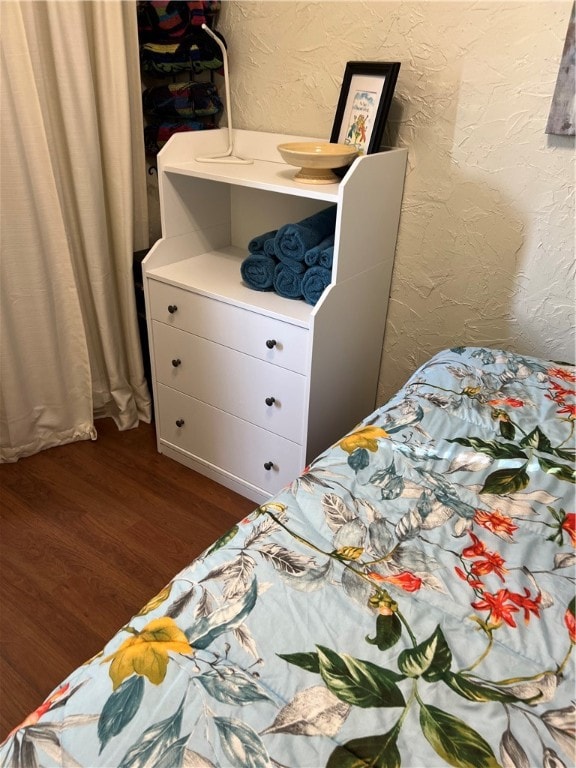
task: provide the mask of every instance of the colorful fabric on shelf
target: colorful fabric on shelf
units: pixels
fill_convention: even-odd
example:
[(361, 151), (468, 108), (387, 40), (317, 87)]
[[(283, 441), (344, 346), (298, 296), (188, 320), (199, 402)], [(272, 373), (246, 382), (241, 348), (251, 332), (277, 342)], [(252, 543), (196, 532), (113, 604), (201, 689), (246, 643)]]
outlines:
[(209, 21), (209, 17), (213, 17), (220, 10), (220, 2), (204, 2), (200, 0), (179, 1), (171, 0), (140, 0), (137, 4), (138, 31), (141, 42), (152, 41), (181, 39), (189, 33), (191, 27), (199, 27)]
[(144, 113), (165, 118), (191, 118), (218, 115), (222, 110), (223, 106), (215, 86), (211, 83), (197, 82), (190, 81), (157, 86), (145, 90), (142, 97)]
[(195, 30), (193, 35), (187, 37), (183, 42), (170, 42), (166, 43), (150, 42), (144, 43), (140, 48), (140, 57), (142, 70), (151, 75), (159, 76), (172, 75), (192, 71), (197, 74), (209, 70), (219, 70), (223, 65), (221, 52), (216, 42), (211, 39), (207, 33), (201, 30)]
[(182, 132), (212, 129), (217, 127), (215, 124), (193, 120), (179, 120), (173, 121), (167, 120), (159, 123), (152, 124), (145, 127), (144, 131), (145, 141), (145, 150), (147, 154), (154, 155), (159, 152), (173, 134)]

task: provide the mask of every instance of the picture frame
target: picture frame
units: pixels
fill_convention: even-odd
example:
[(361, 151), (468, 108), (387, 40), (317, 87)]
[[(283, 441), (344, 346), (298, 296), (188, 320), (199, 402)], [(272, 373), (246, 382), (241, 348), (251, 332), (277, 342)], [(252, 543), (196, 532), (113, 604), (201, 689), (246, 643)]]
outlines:
[(330, 142), (354, 145), (360, 154), (371, 154), (379, 151), (385, 126), (400, 68), (400, 62), (368, 62), (355, 61), (346, 63), (345, 71), (335, 115)]

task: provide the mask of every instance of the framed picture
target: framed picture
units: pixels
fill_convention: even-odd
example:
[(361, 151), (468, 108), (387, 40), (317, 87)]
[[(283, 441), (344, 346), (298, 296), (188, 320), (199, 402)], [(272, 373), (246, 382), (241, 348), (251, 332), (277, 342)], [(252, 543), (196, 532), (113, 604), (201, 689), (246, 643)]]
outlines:
[(361, 154), (371, 154), (379, 151), (383, 133), (400, 67), (400, 62), (347, 62), (331, 135), (330, 142), (354, 145)]

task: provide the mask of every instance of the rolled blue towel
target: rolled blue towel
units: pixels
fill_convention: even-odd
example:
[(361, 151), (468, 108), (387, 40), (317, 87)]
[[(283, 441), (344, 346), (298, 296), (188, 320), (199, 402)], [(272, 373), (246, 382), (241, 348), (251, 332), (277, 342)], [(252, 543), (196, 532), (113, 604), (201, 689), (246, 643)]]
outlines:
[(295, 271), (285, 264), (281, 262), (277, 264), (274, 275), (274, 289), (278, 295), (287, 298), (296, 299), (301, 298), (303, 294), (302, 289), (302, 281), (303, 275)]
[(330, 284), (331, 278), (331, 270), (320, 266), (313, 266), (306, 271), (302, 279), (302, 293), (305, 300), (308, 304), (315, 305), (326, 287)]
[(265, 254), (276, 259), (274, 244), (274, 238), (273, 236), (265, 240), (263, 249)]
[(277, 263), (281, 263), (288, 269), (289, 269), (301, 277), (307, 268), (306, 264), (303, 260), (299, 261), (294, 259), (282, 259), (277, 256), (277, 253), (275, 249), (275, 256)]
[(272, 291), (274, 288), (274, 275), (275, 269), (278, 263), (276, 259), (265, 255), (264, 253), (253, 253), (243, 260), (240, 267), (241, 275), (244, 281), (250, 288), (260, 291)]
[(320, 266), (331, 271), (333, 262), (334, 247), (333, 245), (323, 250), (318, 261), (318, 266)]
[(336, 214), (336, 206), (334, 205), (296, 223), (287, 224), (279, 228), (275, 236), (274, 245), (277, 258), (284, 263), (303, 263), (306, 252), (318, 244), (335, 230)]
[[(265, 252), (265, 245), (266, 241), (275, 237), (277, 230), (272, 230), (256, 236), (249, 241), (248, 245), (248, 249), (249, 253), (260, 253)], [(268, 255), (274, 255), (269, 253)]]
[(331, 268), (332, 264), (334, 248), (334, 232), (325, 238), (317, 245), (307, 251), (304, 260), (307, 266), (312, 266), (319, 265), (329, 269)]

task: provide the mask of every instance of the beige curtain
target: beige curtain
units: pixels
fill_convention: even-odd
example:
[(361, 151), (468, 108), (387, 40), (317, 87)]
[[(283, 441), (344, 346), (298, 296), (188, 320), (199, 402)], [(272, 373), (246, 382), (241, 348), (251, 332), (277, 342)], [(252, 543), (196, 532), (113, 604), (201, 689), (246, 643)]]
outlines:
[(39, 2), (4, 0), (0, 3), (1, 98), (0, 431), (2, 461), (11, 461), (49, 447), (75, 440), (95, 438), (94, 417), (112, 416), (121, 430), (137, 426), (139, 419), (150, 421), (150, 399), (143, 372), (132, 278), (132, 253), (148, 246), (146, 186), (135, 4), (119, 0)]

